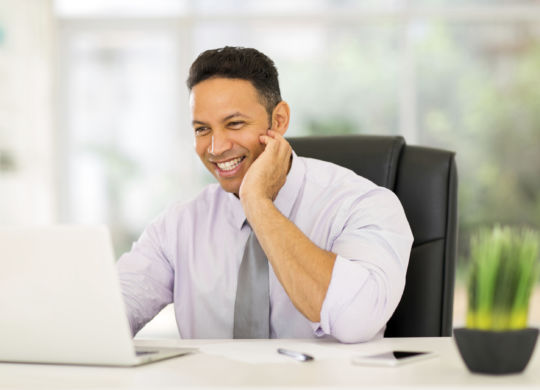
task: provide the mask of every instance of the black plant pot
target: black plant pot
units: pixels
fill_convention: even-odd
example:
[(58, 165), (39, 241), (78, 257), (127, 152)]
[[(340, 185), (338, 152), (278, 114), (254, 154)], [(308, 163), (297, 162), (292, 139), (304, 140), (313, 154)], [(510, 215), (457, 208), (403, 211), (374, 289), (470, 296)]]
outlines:
[(500, 375), (503, 374), (518, 373), (523, 371), (527, 365), (529, 361), (535, 346), (538, 334), (538, 329), (534, 328), (528, 328), (520, 330), (500, 331), (490, 331), (462, 328), (456, 328), (454, 331), (454, 337), (459, 351), (466, 365), (471, 372)]

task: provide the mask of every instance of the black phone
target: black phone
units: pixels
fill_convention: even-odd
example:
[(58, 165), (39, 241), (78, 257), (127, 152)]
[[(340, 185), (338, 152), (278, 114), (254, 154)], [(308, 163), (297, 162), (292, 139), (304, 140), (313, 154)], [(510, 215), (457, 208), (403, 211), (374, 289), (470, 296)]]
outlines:
[(355, 356), (351, 359), (353, 364), (374, 366), (396, 366), (411, 362), (425, 359), (436, 356), (435, 352), (420, 351), (393, 350), (375, 354)]

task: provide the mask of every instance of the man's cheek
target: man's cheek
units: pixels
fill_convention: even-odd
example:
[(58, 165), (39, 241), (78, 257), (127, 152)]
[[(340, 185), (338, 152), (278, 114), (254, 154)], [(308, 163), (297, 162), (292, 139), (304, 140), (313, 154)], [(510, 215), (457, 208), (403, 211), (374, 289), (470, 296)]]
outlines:
[(258, 151), (257, 152), (257, 156), (256, 154), (255, 160), (257, 160), (263, 153), (265, 151), (266, 145), (262, 145)]

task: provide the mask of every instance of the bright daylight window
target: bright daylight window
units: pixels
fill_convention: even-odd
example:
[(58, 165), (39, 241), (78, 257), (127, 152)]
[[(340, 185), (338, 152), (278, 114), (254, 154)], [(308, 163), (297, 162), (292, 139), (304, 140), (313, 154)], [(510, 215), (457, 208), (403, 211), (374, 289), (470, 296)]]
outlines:
[(254, 46), (274, 59), (280, 72), (283, 96), (293, 108), (289, 135), (360, 133), (405, 135), (407, 142), (458, 151), (460, 256), (457, 280), (463, 272), (462, 258), (470, 232), (488, 223), (525, 224), (540, 229), (540, 182), (538, 178), (540, 133), (540, 1), (482, 1), (406, 0), (357, 2), (344, 0), (292, 1), (159, 1), (154, 2), (106, 1), (86, 2), (83, 8), (75, 6), (76, 2), (56, 1), (56, 13), (59, 25), (60, 81), (60, 112), (64, 176), (61, 213), (64, 220), (83, 222), (105, 222), (112, 226), (118, 254), (127, 249), (144, 227), (164, 206), (177, 199), (188, 200), (211, 179), (194, 153), (184, 81), (191, 61), (203, 50), (227, 45)]

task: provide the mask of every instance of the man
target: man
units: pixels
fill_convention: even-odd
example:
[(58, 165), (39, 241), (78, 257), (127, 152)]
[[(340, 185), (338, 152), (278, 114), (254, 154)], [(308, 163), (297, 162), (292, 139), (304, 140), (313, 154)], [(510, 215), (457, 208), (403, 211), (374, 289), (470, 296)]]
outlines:
[[(298, 157), (283, 137), (289, 126), (290, 108), (281, 98), (276, 67), (268, 57), (254, 49), (227, 47), (202, 53), (192, 65), (187, 83), (190, 93), (190, 103), (196, 151), (202, 162), (219, 182), (204, 189), (198, 197), (189, 203), (174, 205), (149, 226), (130, 252), (120, 258), (118, 268), (131, 327), (134, 334), (166, 305), (173, 302), (179, 332), (182, 338), (220, 338), (243, 337), (302, 338), (331, 336), (343, 342), (358, 342), (382, 337), (386, 323), (398, 304), (404, 288), (406, 270), (413, 238), (401, 205), (395, 195), (348, 170), (326, 162)], [(262, 307), (262, 321), (246, 319), (243, 300), (251, 301), (250, 313)], [(245, 271), (246, 267), (262, 255), (257, 270)], [(263, 275), (254, 287), (245, 287), (252, 280)]]

